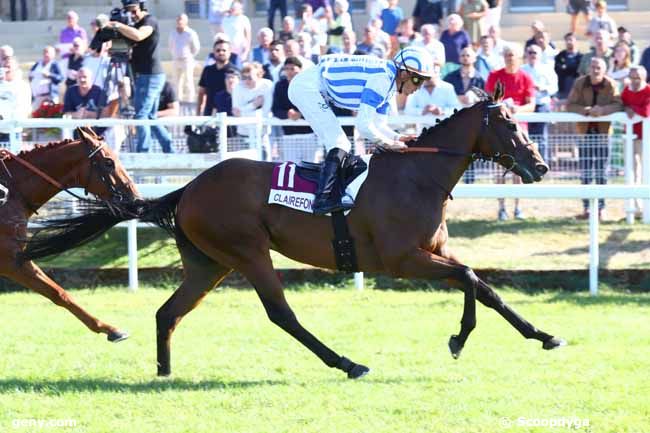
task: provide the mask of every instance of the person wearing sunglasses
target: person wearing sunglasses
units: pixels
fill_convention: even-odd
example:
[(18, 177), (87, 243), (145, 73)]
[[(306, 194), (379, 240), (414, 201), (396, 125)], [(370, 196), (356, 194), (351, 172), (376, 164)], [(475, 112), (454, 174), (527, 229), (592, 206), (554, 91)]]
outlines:
[(312, 207), (314, 214), (324, 214), (349, 208), (350, 204), (342, 204), (333, 190), (338, 169), (351, 149), (351, 144), (332, 110), (332, 106), (356, 111), (355, 124), (361, 136), (376, 142), (379, 147), (394, 150), (405, 148), (407, 143), (416, 137), (395, 132), (387, 123), (387, 113), (394, 111), (395, 92), (408, 95), (419, 89), (434, 73), (434, 60), (427, 50), (419, 47), (408, 47), (398, 52), (393, 60), (361, 55), (323, 55), (317, 66), (304, 70), (291, 80), (288, 91), (289, 99), (308, 122), (328, 152), (321, 172), (316, 197)]

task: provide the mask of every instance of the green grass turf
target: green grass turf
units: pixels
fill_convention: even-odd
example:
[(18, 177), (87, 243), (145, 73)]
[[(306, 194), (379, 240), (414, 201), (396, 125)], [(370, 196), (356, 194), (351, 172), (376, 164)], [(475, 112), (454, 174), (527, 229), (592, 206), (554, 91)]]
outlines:
[[(172, 378), (155, 378), (154, 313), (171, 291), (146, 288), (134, 294), (109, 288), (73, 292), (78, 301), (94, 314), (131, 332), (132, 338), (115, 345), (84, 329), (71, 315), (33, 293), (0, 294), (0, 315), (3, 325), (0, 340), (0, 431), (131, 432), (229, 432), (371, 432), (502, 433), (579, 431), (597, 433), (642, 433), (650, 426), (650, 336), (647, 325), (650, 311), (650, 295), (625, 295), (604, 290), (599, 298), (558, 292), (529, 295), (502, 288), (505, 300), (540, 328), (568, 339), (570, 346), (546, 353), (538, 342), (525, 340), (497, 314), (479, 305), (478, 324), (459, 360), (452, 360), (445, 345), (450, 334), (458, 332), (463, 298), (459, 292), (427, 292), (355, 291), (349, 288), (302, 290), (288, 290), (287, 297), (304, 325), (333, 349), (372, 368), (370, 376), (350, 382), (340, 371), (332, 370), (269, 321), (253, 291), (225, 290), (210, 294), (202, 304), (182, 321), (172, 339)], [(536, 419), (575, 417), (590, 423), (579, 429), (517, 426), (517, 418)], [(76, 428), (13, 428), (16, 419), (75, 419)], [(503, 427), (504, 418), (514, 425)]]
[[(586, 223), (567, 218), (500, 222), (489, 220), (457, 220), (449, 222), (449, 246), (464, 263), (474, 268), (494, 268), (506, 270), (538, 270), (587, 269), (589, 261), (589, 229)], [(639, 224), (631, 226), (621, 222), (607, 222), (600, 225), (600, 267), (609, 269), (650, 268), (650, 226)], [(128, 267), (126, 229), (116, 228), (89, 245), (73, 250), (53, 259), (38, 261), (46, 267), (101, 268)], [(139, 267), (181, 266), (176, 246), (161, 229), (140, 229), (138, 233)], [(306, 266), (274, 253), (274, 262), (277, 268), (298, 268)]]

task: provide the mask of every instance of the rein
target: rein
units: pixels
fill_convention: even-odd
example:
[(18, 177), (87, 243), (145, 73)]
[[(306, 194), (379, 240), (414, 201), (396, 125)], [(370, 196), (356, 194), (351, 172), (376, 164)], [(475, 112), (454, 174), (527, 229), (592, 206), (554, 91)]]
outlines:
[(9, 177), (12, 177), (11, 173), (6, 165), (5, 161), (10, 160), (14, 160), (30, 171), (34, 173), (59, 190), (63, 191), (80, 200), (84, 200), (84, 199), (71, 191), (65, 186), (29, 162), (5, 149), (0, 149), (0, 160)]

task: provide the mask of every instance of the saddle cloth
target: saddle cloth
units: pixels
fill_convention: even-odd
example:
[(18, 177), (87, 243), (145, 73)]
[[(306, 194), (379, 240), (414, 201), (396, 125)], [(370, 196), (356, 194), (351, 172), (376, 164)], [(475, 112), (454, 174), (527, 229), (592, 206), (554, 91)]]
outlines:
[[(276, 165), (273, 170), (268, 203), (280, 205), (308, 213), (313, 213), (312, 206), (315, 196), (321, 164), (304, 162), (297, 164), (293, 162), (285, 162)], [(369, 161), (372, 155), (348, 157), (348, 162), (339, 171), (339, 178), (337, 182), (341, 191), (341, 185), (345, 186), (340, 195), (346, 199), (354, 201), (368, 174)]]

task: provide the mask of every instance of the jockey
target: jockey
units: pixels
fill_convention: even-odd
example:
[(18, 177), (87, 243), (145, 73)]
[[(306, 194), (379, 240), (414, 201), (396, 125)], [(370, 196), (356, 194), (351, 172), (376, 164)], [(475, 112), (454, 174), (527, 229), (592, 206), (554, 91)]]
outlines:
[(406, 47), (391, 60), (364, 55), (323, 55), (317, 66), (299, 73), (290, 83), (288, 93), (290, 99), (310, 125), (328, 152), (321, 172), (315, 200), (312, 207), (314, 214), (322, 214), (349, 209), (350, 205), (341, 204), (333, 192), (338, 168), (351, 149), (351, 145), (329, 104), (356, 111), (355, 124), (361, 136), (374, 141), (383, 148), (394, 150), (404, 148), (413, 136), (399, 134), (387, 125), (387, 115), (394, 103), (395, 90), (406, 95), (415, 92), (433, 73), (433, 59), (427, 51), (418, 47)]

